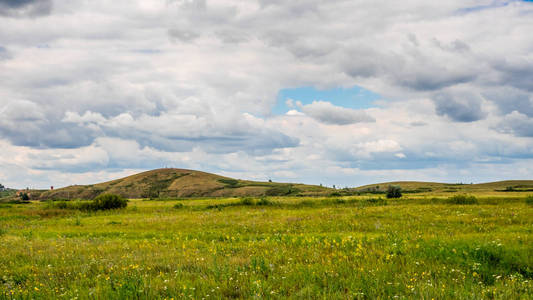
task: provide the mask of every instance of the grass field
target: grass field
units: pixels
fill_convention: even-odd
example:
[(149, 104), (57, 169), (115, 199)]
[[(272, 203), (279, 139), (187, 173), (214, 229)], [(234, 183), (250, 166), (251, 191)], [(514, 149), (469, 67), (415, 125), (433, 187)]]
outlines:
[(89, 212), (52, 208), (48, 203), (34, 202), (27, 204), (0, 204), (0, 299), (36, 299), (71, 298), (86, 299), (186, 298), (197, 299), (224, 298), (286, 298), (375, 299), (533, 299), (533, 206), (522, 196), (478, 197), (479, 204), (459, 205), (450, 203), (444, 198), (423, 197), (389, 200), (359, 196), (337, 198), (273, 197), (266, 200), (230, 198), (220, 199), (162, 201), (131, 200), (126, 209), (115, 211)]

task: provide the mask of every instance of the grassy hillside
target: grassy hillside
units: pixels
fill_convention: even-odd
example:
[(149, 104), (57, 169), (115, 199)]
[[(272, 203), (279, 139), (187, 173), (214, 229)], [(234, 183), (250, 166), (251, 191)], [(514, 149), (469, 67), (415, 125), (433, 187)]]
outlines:
[(335, 189), (311, 185), (287, 183), (261, 182), (234, 179), (200, 171), (181, 169), (166, 168), (144, 172), (120, 179), (91, 185), (76, 185), (51, 191), (32, 191), (32, 199), (92, 199), (102, 193), (112, 193), (121, 195), (128, 198), (175, 198), (198, 197), (231, 197), (254, 196), (286, 196), (290, 195), (311, 196), (345, 196), (363, 194), (384, 194), (389, 185), (397, 185), (401, 187), (404, 194), (409, 194), (423, 196), (445, 196), (453, 194), (472, 194), (490, 196), (518, 195), (528, 193), (533, 193), (533, 180), (502, 181), (489, 183), (475, 184), (455, 184), (427, 182), (403, 181), (382, 183), (362, 186), (357, 188)]
[(194, 197), (223, 197), (246, 196), (260, 196), (308, 195), (322, 195), (331, 193), (331, 189), (323, 187), (299, 184), (248, 181), (235, 179), (198, 171), (182, 169), (165, 168), (144, 172), (120, 179), (92, 185), (77, 185), (40, 193), (37, 199), (72, 199), (76, 198), (91, 199), (102, 193), (112, 193), (121, 195), (128, 198), (171, 198)]
[(390, 185), (400, 186), (404, 194), (437, 195), (464, 194), (489, 195), (501, 196), (526, 193), (533, 194), (533, 180), (509, 180), (507, 181), (502, 181), (476, 184), (452, 183), (419, 182), (415, 181), (402, 181), (374, 184), (362, 186), (351, 190), (351, 191), (374, 193), (384, 193)]
[(16, 194), (16, 190), (14, 189), (5, 188), (5, 189), (0, 190), (0, 200), (4, 198), (9, 198), (15, 195)]

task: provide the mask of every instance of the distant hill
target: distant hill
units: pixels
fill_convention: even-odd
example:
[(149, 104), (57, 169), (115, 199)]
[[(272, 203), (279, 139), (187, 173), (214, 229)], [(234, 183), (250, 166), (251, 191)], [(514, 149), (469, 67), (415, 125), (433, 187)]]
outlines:
[(181, 169), (165, 168), (145, 172), (112, 181), (89, 185), (76, 185), (49, 191), (43, 191), (36, 198), (41, 200), (52, 199), (72, 199), (76, 198), (91, 199), (102, 193), (112, 193), (121, 195), (128, 198), (159, 198), (194, 197), (221, 197), (244, 196), (256, 196), (311, 195), (326, 195), (335, 190), (329, 188), (311, 185), (286, 183), (260, 182), (234, 179), (200, 171)]
[[(177, 198), (202, 197), (285, 196), (291, 195), (312, 196), (338, 196), (384, 194), (389, 185), (401, 186), (403, 195), (438, 196), (449, 196), (455, 194), (470, 194), (491, 196), (525, 194), (533, 194), (533, 180), (513, 180), (476, 184), (405, 181), (389, 182), (367, 185), (355, 188), (334, 189), (320, 186), (290, 183), (260, 182), (236, 179), (199, 171), (182, 169), (166, 168), (144, 172), (116, 180), (89, 185), (75, 185), (54, 190), (30, 190), (28, 193), (33, 200), (61, 199), (92, 199), (103, 193), (112, 193), (121, 195), (128, 198)], [(0, 202), (17, 199), (15, 190), (8, 190), (4, 198), (0, 198)]]
[(519, 192), (526, 193), (533, 193), (533, 180), (509, 180), (507, 181), (501, 181), (475, 184), (459, 183), (442, 183), (428, 182), (406, 181), (389, 182), (362, 186), (351, 190), (359, 192), (382, 193), (386, 191), (389, 185), (401, 186), (403, 193), (408, 193), (439, 194), (451, 194), (455, 193), (478, 194), (492, 194), (515, 193)]
[(11, 197), (15, 195), (17, 191), (18, 190), (7, 188), (2, 185), (0, 188), (0, 199), (5, 198)]

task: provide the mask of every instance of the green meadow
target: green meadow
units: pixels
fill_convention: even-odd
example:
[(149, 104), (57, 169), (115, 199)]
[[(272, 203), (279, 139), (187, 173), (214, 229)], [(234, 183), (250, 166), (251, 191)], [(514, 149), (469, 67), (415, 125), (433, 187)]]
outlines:
[(126, 209), (94, 212), (57, 207), (54, 203), (33, 201), (28, 204), (0, 204), (0, 299), (218, 299), (222, 298), (413, 299), (533, 299), (533, 203), (521, 194), (517, 196), (477, 197), (477, 204), (457, 204), (447, 199), (405, 195), (399, 199), (387, 199), (376, 196), (232, 198), (181, 200), (130, 200)]

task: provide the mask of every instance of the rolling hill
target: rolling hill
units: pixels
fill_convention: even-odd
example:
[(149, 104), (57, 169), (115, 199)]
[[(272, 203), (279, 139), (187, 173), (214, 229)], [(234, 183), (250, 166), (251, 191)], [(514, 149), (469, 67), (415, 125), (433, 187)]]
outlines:
[(362, 186), (351, 190), (364, 193), (366, 192), (373, 193), (384, 193), (390, 185), (400, 186), (404, 194), (447, 195), (456, 193), (471, 194), (491, 194), (496, 195), (514, 193), (533, 193), (533, 180), (509, 180), (493, 182), (473, 184), (457, 183), (443, 183), (429, 182), (405, 181), (389, 182)]
[(333, 191), (329, 188), (310, 185), (286, 183), (260, 182), (234, 179), (200, 171), (181, 169), (165, 168), (148, 171), (112, 181), (89, 185), (76, 185), (54, 190), (40, 192), (36, 198), (41, 200), (52, 199), (72, 199), (76, 198), (91, 199), (102, 193), (112, 193), (121, 195), (128, 198), (165, 198), (188, 197), (221, 197), (244, 196), (259, 196), (308, 195), (325, 195)]
[[(205, 172), (183, 169), (165, 168), (153, 170), (106, 182), (89, 185), (75, 185), (53, 190), (33, 190), (29, 192), (31, 199), (37, 200), (60, 199), (92, 199), (102, 193), (112, 193), (121, 195), (127, 198), (177, 198), (200, 197), (284, 196), (288, 195), (311, 196), (337, 196), (385, 194), (388, 186), (394, 185), (400, 186), (404, 195), (431, 196), (449, 196), (455, 194), (468, 194), (492, 196), (519, 194), (533, 194), (533, 180), (514, 180), (475, 184), (405, 181), (389, 182), (367, 185), (355, 188), (334, 189), (320, 186), (290, 183), (260, 182), (235, 179)], [(15, 199), (14, 194), (9, 197), (2, 198), (2, 202)]]
[(17, 191), (18, 190), (7, 188), (3, 188), (3, 186), (0, 190), (0, 199), (5, 198), (11, 197), (15, 195)]

